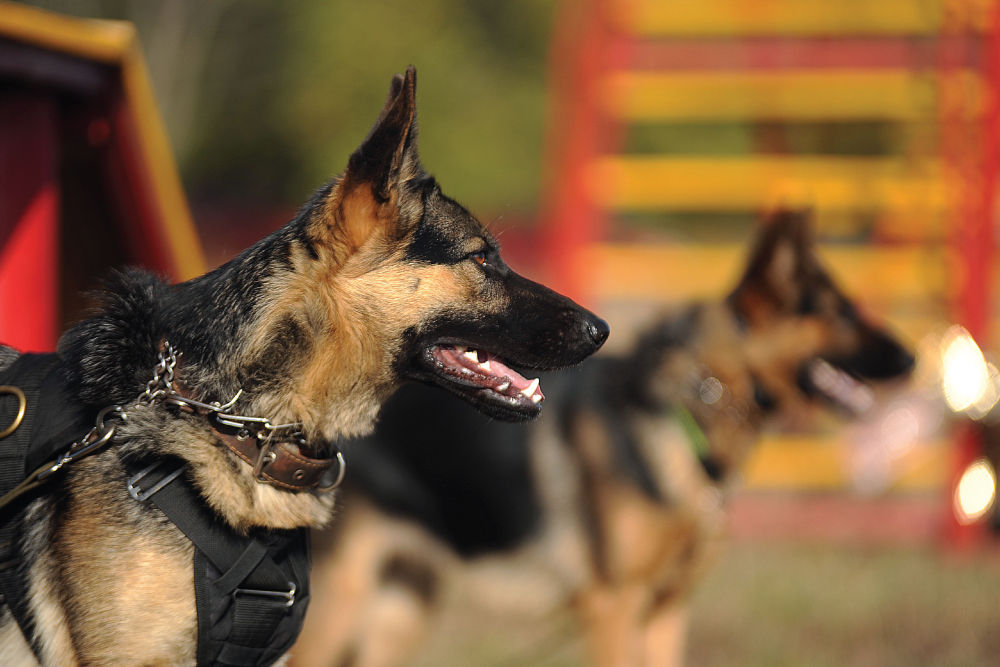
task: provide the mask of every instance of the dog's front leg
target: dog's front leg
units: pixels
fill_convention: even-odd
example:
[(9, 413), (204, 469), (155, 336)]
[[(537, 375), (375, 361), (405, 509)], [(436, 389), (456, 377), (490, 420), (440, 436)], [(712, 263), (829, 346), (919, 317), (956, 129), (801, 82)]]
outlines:
[(647, 599), (647, 591), (640, 585), (624, 585), (618, 586), (601, 584), (581, 593), (577, 599), (577, 609), (583, 625), (591, 663), (600, 667), (623, 667), (642, 664), (642, 649), (640, 627), (640, 618)]
[(686, 604), (674, 597), (651, 609), (642, 630), (643, 656), (643, 664), (658, 667), (680, 667), (684, 662), (688, 624), (688, 609)]

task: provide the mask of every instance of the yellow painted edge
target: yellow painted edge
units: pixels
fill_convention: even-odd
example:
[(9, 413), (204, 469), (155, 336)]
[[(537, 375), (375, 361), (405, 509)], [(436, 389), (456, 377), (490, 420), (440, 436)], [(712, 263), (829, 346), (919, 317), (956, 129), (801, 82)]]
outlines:
[(0, 0), (0, 34), (21, 41), (75, 56), (121, 67), (123, 93), (129, 108), (133, 110), (139, 143), (150, 171), (151, 185), (159, 207), (178, 279), (184, 280), (205, 272), (206, 263), (194, 226), (166, 132), (164, 127), (134, 26), (129, 22), (75, 18)]
[[(633, 244), (621, 243), (600, 243), (586, 246), (579, 250), (575, 261), (588, 268), (588, 275), (593, 276), (598, 298), (638, 298), (668, 300), (710, 297), (724, 293), (736, 280), (747, 253), (746, 245), (736, 243)], [(948, 275), (949, 255), (946, 249), (905, 246), (869, 247), (822, 245), (818, 250), (821, 259), (839, 278), (838, 282), (848, 291), (864, 296), (867, 300), (885, 303), (902, 300), (913, 302), (947, 299), (951, 283)]]
[(954, 193), (940, 176), (941, 170), (934, 161), (911, 162), (890, 158), (851, 158), (806, 156), (786, 157), (616, 156), (602, 158), (592, 163), (588, 177), (592, 197), (600, 206), (620, 210), (662, 210), (668, 208), (691, 210), (752, 210), (779, 205), (809, 206), (818, 210), (848, 210), (875, 207), (918, 214), (926, 210), (940, 211), (952, 203)]
[[(602, 99), (608, 113), (626, 120), (641, 122), (659, 121), (687, 122), (709, 118), (722, 119), (761, 118), (836, 119), (882, 118), (900, 121), (915, 121), (937, 117), (935, 97), (938, 80), (932, 73), (897, 69), (848, 69), (802, 70), (798, 69), (762, 72), (646, 72), (620, 71), (611, 73), (602, 86)], [(981, 113), (983, 108), (983, 87), (979, 76), (967, 70), (962, 77), (965, 93), (972, 100), (961, 109), (966, 116), (972, 117)]]
[[(620, 11), (615, 15), (622, 30), (645, 36), (818, 35), (859, 34), (883, 36), (933, 34), (944, 28), (944, 2), (931, 3), (912, 0), (887, 0), (851, 2), (846, 0), (703, 0), (620, 0)], [(987, 3), (977, 3), (981, 6), (965, 7), (965, 16), (957, 17), (969, 30), (983, 31), (987, 24)]]
[(31, 44), (87, 59), (110, 64), (119, 62), (125, 53), (136, 40), (136, 32), (133, 24), (123, 21), (98, 20), (70, 17), (14, 3), (0, 1), (0, 34)]
[(142, 149), (147, 156), (146, 164), (150, 171), (151, 183), (159, 204), (178, 279), (186, 280), (204, 273), (206, 269), (206, 261), (194, 226), (164, 125), (160, 116), (151, 82), (139, 44), (135, 42), (125, 55), (122, 65), (122, 80), (125, 95), (135, 113), (133, 119), (136, 125)]

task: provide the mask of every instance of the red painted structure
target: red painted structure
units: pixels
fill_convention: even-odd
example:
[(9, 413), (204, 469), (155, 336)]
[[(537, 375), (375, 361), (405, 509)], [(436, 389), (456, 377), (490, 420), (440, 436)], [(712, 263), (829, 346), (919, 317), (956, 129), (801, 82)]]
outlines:
[(611, 71), (616, 62), (614, 45), (625, 45), (617, 38), (610, 4), (605, 0), (581, 0), (560, 3), (555, 20), (550, 56), (550, 103), (546, 151), (545, 196), (540, 209), (540, 231), (544, 260), (539, 266), (548, 285), (579, 300), (586, 301), (587, 276), (579, 274), (572, 258), (581, 247), (601, 239), (606, 234), (605, 222), (597, 209), (587, 178), (589, 165), (595, 157), (618, 148), (617, 126), (603, 116), (600, 110), (599, 88), (602, 78)]
[[(1000, 3), (994, 0), (990, 7), (989, 29), (982, 44), (975, 43), (969, 26), (956, 19), (954, 11), (944, 29), (950, 40), (941, 51), (941, 76), (944, 83), (960, 77), (959, 68), (971, 58), (978, 61), (985, 85), (982, 113), (970, 115), (967, 101), (959, 95), (945, 93), (941, 106), (941, 150), (943, 159), (958, 177), (956, 187), (961, 196), (950, 223), (958, 270), (954, 276), (955, 317), (983, 347), (990, 339), (990, 322), (992, 318), (992, 267), (995, 251), (996, 200), (997, 180), (1000, 176)], [(955, 548), (966, 548), (981, 541), (985, 532), (983, 523), (960, 524), (951, 508), (957, 484), (966, 468), (982, 454), (981, 431), (972, 424), (961, 424), (956, 435), (954, 466), (947, 498), (946, 541)], [(957, 91), (959, 86), (946, 86), (944, 91)]]
[(58, 323), (58, 262), (59, 228), (58, 219), (59, 197), (57, 153), (57, 110), (55, 100), (23, 94), (4, 96), (0, 104), (0, 212), (0, 301), (4, 314), (0, 321), (0, 339), (18, 347), (33, 349), (50, 349), (54, 346)]
[(126, 23), (74, 19), (0, 1), (0, 341), (27, 351), (53, 350), (60, 331), (84, 312), (86, 306), (80, 295), (95, 288), (112, 267), (129, 264), (146, 266), (176, 280), (202, 273), (204, 264), (132, 25)]

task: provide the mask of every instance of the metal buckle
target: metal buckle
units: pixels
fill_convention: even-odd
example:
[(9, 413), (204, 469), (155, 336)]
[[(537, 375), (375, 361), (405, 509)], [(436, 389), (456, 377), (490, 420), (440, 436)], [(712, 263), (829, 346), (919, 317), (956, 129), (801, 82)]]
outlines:
[(19, 405), (17, 413), (12, 423), (0, 432), (0, 440), (11, 434), (20, 426), (26, 411), (26, 397), (23, 391), (18, 387), (5, 385), (0, 387), (0, 395), (7, 394), (17, 397)]
[(161, 465), (161, 462), (156, 462), (133, 475), (127, 482), (127, 489), (130, 496), (137, 501), (144, 501), (150, 498), (180, 475), (186, 466), (182, 465), (162, 478), (146, 491), (137, 486), (138, 482)]
[(266, 481), (262, 474), (264, 467), (272, 462), (277, 458), (277, 454), (272, 451), (273, 443), (271, 439), (267, 438), (261, 443), (260, 452), (254, 465), (253, 472), (255, 479), (259, 481)]
[(234, 601), (240, 595), (254, 595), (268, 598), (281, 599), (285, 600), (284, 606), (291, 608), (294, 604), (297, 589), (295, 583), (290, 581), (288, 583), (289, 587), (289, 591), (277, 591), (253, 589), (235, 588), (232, 594)]

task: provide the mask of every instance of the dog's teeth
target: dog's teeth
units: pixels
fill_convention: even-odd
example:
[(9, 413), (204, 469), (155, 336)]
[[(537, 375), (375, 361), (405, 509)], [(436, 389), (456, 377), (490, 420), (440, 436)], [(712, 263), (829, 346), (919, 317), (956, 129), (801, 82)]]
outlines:
[(491, 366), (489, 360), (486, 360), (486, 361), (479, 363), (479, 368), (485, 372), (486, 373), (491, 373)]
[(542, 401), (544, 397), (540, 394), (534, 394), (530, 397), (533, 403), (538, 403)]
[(479, 361), (478, 356), (478, 351), (474, 349), (463, 352), (463, 356), (472, 361), (476, 363), (480, 362)]
[(521, 390), (520, 393), (526, 397), (530, 398), (533, 396), (539, 385), (539, 379), (535, 378), (531, 382), (528, 387)]
[(507, 390), (510, 386), (510, 381), (505, 381), (496, 387), (496, 391), (502, 392)]
[(457, 353), (460, 354), (465, 354), (467, 349), (463, 346), (457, 346), (457, 344), (454, 348)]

